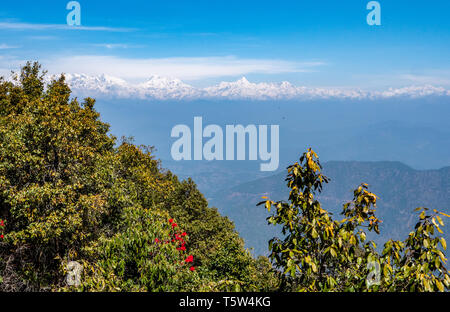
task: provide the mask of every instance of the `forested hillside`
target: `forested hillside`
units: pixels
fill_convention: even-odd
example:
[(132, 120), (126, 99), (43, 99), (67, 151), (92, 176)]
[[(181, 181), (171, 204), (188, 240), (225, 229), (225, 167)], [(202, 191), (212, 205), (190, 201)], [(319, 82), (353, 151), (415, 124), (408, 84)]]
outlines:
[(85, 273), (79, 290), (108, 291), (171, 291), (176, 290), (271, 289), (272, 273), (268, 273), (270, 266), (267, 259), (254, 259), (244, 248), (243, 242), (229, 219), (220, 215), (215, 208), (208, 208), (208, 203), (191, 180), (181, 181), (169, 171), (163, 170), (158, 160), (153, 159), (151, 147), (133, 145), (130, 139), (119, 141), (108, 134), (109, 125), (101, 121), (99, 113), (95, 110), (93, 98), (86, 98), (82, 102), (72, 97), (63, 75), (45, 87), (44, 74), (37, 63), (28, 63), (15, 77), (15, 82), (0, 80), (0, 290), (9, 291), (68, 290), (66, 282), (67, 264), (74, 260), (83, 266)]

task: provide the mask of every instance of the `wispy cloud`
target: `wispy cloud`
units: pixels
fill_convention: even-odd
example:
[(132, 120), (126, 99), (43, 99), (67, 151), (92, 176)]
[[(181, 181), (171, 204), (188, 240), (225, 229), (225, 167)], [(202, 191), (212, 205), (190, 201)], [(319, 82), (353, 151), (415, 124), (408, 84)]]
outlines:
[(59, 37), (53, 36), (41, 36), (37, 35), (39, 36), (31, 36), (27, 37), (28, 39), (35, 40), (54, 40), (59, 39)]
[(417, 84), (424, 84), (445, 85), (450, 85), (450, 72), (446, 72), (448, 73), (439, 73), (432, 75), (403, 74), (398, 78)]
[(18, 46), (13, 46), (6, 44), (0, 44), (0, 50), (9, 49), (15, 49), (20, 47)]
[(241, 58), (232, 56), (220, 57), (186, 57), (152, 58), (139, 59), (131, 58), (124, 58), (113, 56), (101, 56), (87, 55), (85, 56), (77, 56), (58, 58), (51, 60), (43, 61), (46, 68), (55, 73), (62, 72), (74, 72), (83, 73), (91, 75), (106, 74), (124, 79), (144, 79), (152, 75), (158, 75), (176, 77), (186, 80), (195, 80), (218, 77), (239, 76), (255, 73), (264, 74), (297, 73), (315, 71), (319, 67), (325, 65), (323, 62), (298, 62), (275, 59), (263, 59)]
[(10, 22), (0, 22), (0, 29), (15, 30), (31, 30), (29, 31), (35, 30), (39, 31), (46, 30), (70, 30), (93, 31), (97, 31), (118, 32), (127, 32), (135, 30), (131, 28), (119, 28), (99, 26), (71, 26), (64, 24), (38, 24), (32, 23)]
[(100, 44), (93, 44), (94, 47), (99, 47), (109, 49), (116, 49), (120, 48), (121, 49), (126, 49), (131, 47), (127, 44), (108, 43), (102, 43)]

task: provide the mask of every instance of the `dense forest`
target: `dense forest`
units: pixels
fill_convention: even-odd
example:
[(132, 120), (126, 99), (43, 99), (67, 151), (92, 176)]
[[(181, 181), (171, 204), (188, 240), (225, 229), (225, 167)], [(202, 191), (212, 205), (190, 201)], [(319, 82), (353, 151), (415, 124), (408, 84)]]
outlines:
[(287, 170), (288, 201), (262, 200), (260, 208), (270, 210), (272, 214), (267, 221), (281, 229), (282, 235), (269, 241), (270, 256), (254, 258), (246, 248), (232, 222), (210, 206), (191, 179), (181, 181), (153, 157), (153, 147), (135, 145), (131, 138), (117, 139), (109, 134), (109, 126), (101, 120), (92, 97), (81, 101), (73, 97), (63, 75), (46, 83), (46, 74), (37, 63), (29, 62), (9, 80), (0, 79), (0, 291), (332, 291), (444, 291), (450, 288), (450, 278), (445, 266), (446, 260), (442, 251), (447, 246), (441, 230), (445, 213), (419, 207), (416, 225), (404, 241), (388, 240), (379, 253), (374, 242), (366, 240), (366, 231), (378, 233), (380, 221), (376, 216), (376, 195), (370, 192), (366, 184), (356, 185), (353, 199), (342, 208), (342, 219), (337, 220), (315, 199), (329, 179), (321, 173), (321, 166), (317, 155), (310, 148)]

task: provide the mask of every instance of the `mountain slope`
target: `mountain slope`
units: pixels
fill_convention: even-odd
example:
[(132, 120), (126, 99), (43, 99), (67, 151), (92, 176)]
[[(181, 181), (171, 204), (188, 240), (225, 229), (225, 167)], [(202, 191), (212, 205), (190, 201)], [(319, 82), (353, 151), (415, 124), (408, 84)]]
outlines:
[[(397, 239), (404, 239), (413, 228), (417, 220), (417, 216), (412, 210), (417, 207), (424, 206), (445, 212), (450, 213), (450, 167), (446, 167), (439, 170), (415, 170), (399, 162), (349, 162), (333, 161), (324, 164), (324, 174), (331, 178), (330, 184), (325, 185), (323, 193), (318, 197), (323, 207), (333, 212), (336, 218), (340, 219), (341, 205), (352, 198), (352, 191), (362, 182), (370, 184), (370, 190), (379, 196), (377, 211), (377, 216), (384, 222), (381, 226), (381, 235), (372, 235), (368, 237), (380, 243), (390, 238)], [(287, 173), (283, 173), (260, 179), (216, 192), (210, 202), (235, 222), (237, 229), (245, 239), (248, 247), (254, 247), (256, 254), (267, 254), (267, 241), (274, 236), (278, 235), (278, 230), (272, 226), (267, 225), (266, 218), (269, 214), (264, 207), (255, 205), (261, 200), (261, 196), (265, 195), (274, 200), (286, 200), (288, 196), (288, 190), (284, 180)], [(450, 239), (450, 230), (447, 225), (444, 229), (446, 240)]]

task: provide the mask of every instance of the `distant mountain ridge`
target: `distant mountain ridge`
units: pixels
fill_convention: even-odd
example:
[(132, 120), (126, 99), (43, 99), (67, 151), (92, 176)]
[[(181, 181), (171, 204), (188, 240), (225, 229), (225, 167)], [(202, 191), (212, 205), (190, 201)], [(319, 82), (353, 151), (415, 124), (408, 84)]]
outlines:
[(450, 96), (450, 90), (432, 85), (412, 86), (400, 88), (392, 88), (382, 91), (365, 91), (357, 89), (325, 88), (319, 88), (296, 86), (287, 81), (279, 82), (270, 82), (252, 83), (244, 77), (234, 82), (221, 82), (216, 85), (204, 88), (196, 88), (176, 78), (164, 77), (152, 74), (147, 81), (136, 84), (132, 84), (122, 79), (103, 74), (99, 75), (74, 74), (66, 74), (67, 81), (75, 94), (109, 98), (163, 99), (175, 100), (190, 99), (228, 99), (237, 100), (241, 99), (254, 100), (322, 99), (378, 99), (402, 97)]
[[(379, 196), (377, 211), (377, 216), (384, 222), (381, 226), (381, 235), (369, 235), (369, 238), (381, 243), (389, 239), (405, 239), (418, 220), (418, 215), (413, 212), (414, 208), (423, 206), (445, 212), (450, 214), (450, 166), (437, 170), (415, 170), (400, 162), (382, 162), (331, 161), (324, 164), (324, 174), (331, 179), (330, 183), (324, 186), (324, 192), (318, 197), (324, 208), (332, 212), (337, 219), (341, 219), (340, 213), (344, 203), (352, 199), (352, 191), (361, 183), (368, 183), (371, 191)], [(210, 200), (210, 204), (218, 207), (221, 212), (231, 218), (235, 223), (237, 229), (246, 241), (248, 247), (254, 248), (255, 254), (267, 254), (267, 240), (280, 234), (275, 227), (267, 225), (266, 218), (269, 214), (264, 207), (256, 205), (264, 194), (273, 200), (287, 200), (288, 194), (288, 189), (285, 182), (286, 172), (259, 179), (236, 186), (229, 189), (223, 189), (215, 193)], [(444, 228), (445, 238), (450, 240), (450, 220), (443, 219), (446, 224)]]

